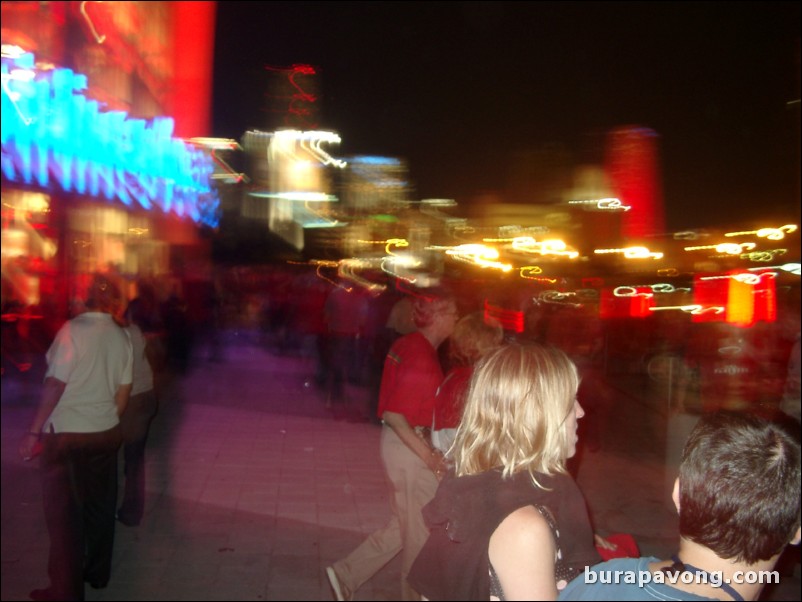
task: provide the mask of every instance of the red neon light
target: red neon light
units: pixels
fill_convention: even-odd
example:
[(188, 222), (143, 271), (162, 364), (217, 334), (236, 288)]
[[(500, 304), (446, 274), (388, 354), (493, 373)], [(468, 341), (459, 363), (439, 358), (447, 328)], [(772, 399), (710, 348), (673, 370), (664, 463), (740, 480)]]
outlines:
[(746, 328), (752, 326), (758, 321), (773, 322), (777, 319), (776, 279), (768, 273), (758, 275), (753, 272), (734, 271), (718, 276), (696, 276), (694, 284), (694, 303), (702, 307), (725, 307), (725, 312), (704, 311), (693, 315), (693, 322), (725, 321), (733, 325)]
[(484, 319), (492, 318), (498, 321), (505, 330), (510, 330), (516, 333), (521, 333), (524, 329), (524, 315), (522, 311), (512, 310), (505, 309), (491, 304), (485, 299), (484, 306)]
[(287, 114), (285, 121), (285, 125), (293, 125), (289, 116), (292, 115), (302, 120), (304, 128), (312, 130), (318, 127), (318, 123), (310, 121), (313, 111), (311, 105), (317, 101), (317, 96), (304, 90), (295, 78), (298, 76), (312, 76), (317, 74), (313, 66), (302, 64), (296, 64), (289, 68), (281, 68), (269, 66), (265, 66), (266, 70), (280, 72), (286, 74), (289, 83), (297, 92), (293, 93), (290, 99), (286, 110)]
[(643, 318), (651, 315), (650, 307), (655, 307), (654, 294), (649, 286), (643, 287), (633, 287), (633, 294), (621, 295), (615, 295), (615, 288), (608, 287), (601, 290), (600, 303), (599, 309), (601, 318), (605, 319), (612, 318)]
[(581, 281), (583, 288), (601, 288), (604, 284), (604, 279), (599, 277), (583, 277)]

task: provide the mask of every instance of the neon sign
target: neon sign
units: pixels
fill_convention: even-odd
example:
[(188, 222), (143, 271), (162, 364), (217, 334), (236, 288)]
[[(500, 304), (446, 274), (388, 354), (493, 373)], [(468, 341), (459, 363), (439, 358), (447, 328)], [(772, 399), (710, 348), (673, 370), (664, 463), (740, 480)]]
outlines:
[(86, 77), (68, 69), (36, 70), (33, 54), (4, 54), (2, 64), (2, 176), (9, 181), (120, 201), (127, 206), (138, 205), (149, 211), (153, 206), (213, 227), (218, 224), (217, 209), (220, 202), (210, 184), (215, 165), (207, 153), (172, 136), (174, 124), (172, 118), (158, 117), (148, 121), (130, 118), (124, 111), (105, 111), (102, 104), (83, 95), (87, 85)]

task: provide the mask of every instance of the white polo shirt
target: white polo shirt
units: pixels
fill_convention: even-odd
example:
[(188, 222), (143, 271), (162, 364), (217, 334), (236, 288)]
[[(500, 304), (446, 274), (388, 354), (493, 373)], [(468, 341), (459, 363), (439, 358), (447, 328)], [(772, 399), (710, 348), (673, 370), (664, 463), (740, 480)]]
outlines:
[(110, 314), (98, 312), (86, 312), (65, 323), (59, 331), (46, 356), (48, 367), (46, 377), (53, 377), (67, 384), (64, 393), (43, 428), (43, 432), (100, 432), (111, 429), (119, 423), (114, 397), (119, 386), (132, 383), (133, 357), (132, 345), (126, 332), (114, 322)]

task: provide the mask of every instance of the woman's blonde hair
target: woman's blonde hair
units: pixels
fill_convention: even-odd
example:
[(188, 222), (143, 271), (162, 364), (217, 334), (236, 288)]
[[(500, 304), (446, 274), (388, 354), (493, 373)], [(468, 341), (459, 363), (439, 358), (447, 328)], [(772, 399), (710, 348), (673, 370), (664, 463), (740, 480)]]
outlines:
[(565, 353), (555, 348), (532, 344), (513, 343), (491, 352), (478, 363), (471, 380), (462, 418), (451, 452), (457, 476), (473, 475), (501, 467), (506, 478), (526, 469), (539, 487), (534, 473), (551, 474), (565, 472), (565, 459), (573, 442), (574, 432), (566, 432), (566, 420), (573, 410), (579, 382), (578, 370)]
[(480, 311), (469, 314), (463, 317), (458, 321), (450, 338), (449, 356), (452, 362), (457, 365), (472, 365), (488, 352), (498, 347), (502, 342), (504, 334), (503, 329), (498, 321)]

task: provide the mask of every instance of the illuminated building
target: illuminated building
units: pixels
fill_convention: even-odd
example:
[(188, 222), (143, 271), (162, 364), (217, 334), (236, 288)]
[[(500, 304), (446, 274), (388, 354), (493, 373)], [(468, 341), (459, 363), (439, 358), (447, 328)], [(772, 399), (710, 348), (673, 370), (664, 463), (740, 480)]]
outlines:
[(282, 129), (290, 129), (307, 131), (318, 129), (319, 123), (319, 113), (318, 74), (312, 65), (296, 64), (289, 67), (266, 66), (265, 71), (268, 78), (265, 111), (268, 117), (268, 122), (264, 125), (267, 130)]
[(407, 165), (403, 160), (391, 157), (369, 156), (353, 156), (347, 158), (347, 167), (343, 172), (340, 181), (341, 199), (344, 211), (359, 215), (380, 213), (399, 208), (405, 202), (409, 200), (411, 192)]
[(278, 130), (274, 132), (249, 131), (244, 135), (242, 145), (250, 160), (253, 180), (243, 201), (242, 212), (243, 216), (266, 222), (270, 231), (299, 251), (305, 247), (305, 231), (309, 229), (340, 227), (344, 225), (335, 215), (330, 206), (339, 200), (332, 191), (331, 169), (344, 169), (347, 163), (334, 157), (324, 149), (324, 145), (339, 144), (340, 138), (336, 133), (321, 131)]
[(647, 128), (630, 126), (615, 129), (608, 133), (605, 157), (605, 168), (615, 196), (632, 209), (622, 217), (623, 222), (622, 231), (624, 238), (636, 238), (664, 233), (663, 205), (659, 169), (659, 155), (656, 132)]
[(116, 272), (130, 287), (126, 294), (135, 294), (134, 283), (139, 277), (198, 277), (202, 266), (176, 272), (176, 267), (201, 266), (207, 256), (197, 228), (216, 225), (218, 200), (214, 179), (216, 167), (206, 144), (190, 143), (180, 138), (208, 134), (215, 2), (15, 2), (2, 4), (2, 172), (3, 300), (14, 299), (25, 305), (47, 304), (62, 317), (66, 317), (68, 300), (81, 295), (91, 271)]

